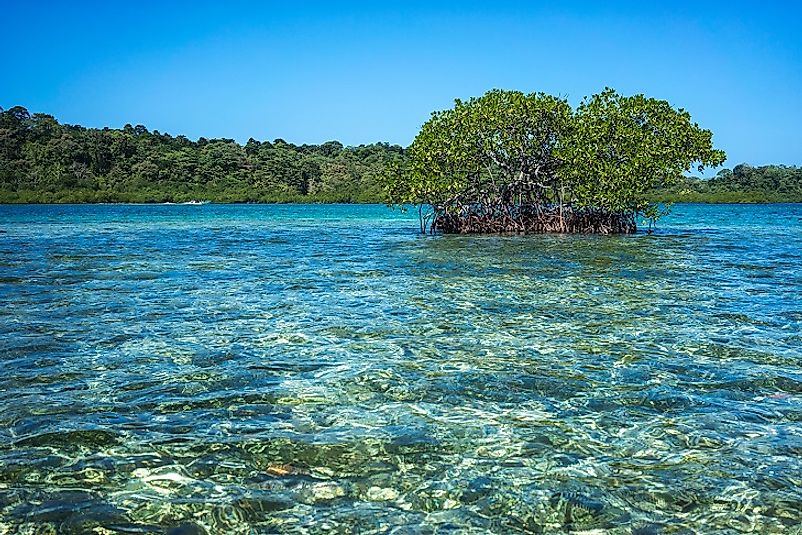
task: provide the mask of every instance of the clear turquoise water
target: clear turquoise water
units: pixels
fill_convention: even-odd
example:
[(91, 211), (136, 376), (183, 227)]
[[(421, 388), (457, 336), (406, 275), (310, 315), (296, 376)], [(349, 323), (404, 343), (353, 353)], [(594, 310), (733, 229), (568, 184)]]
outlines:
[(732, 206), (678, 206), (654, 236), (420, 237), (415, 219), (377, 206), (202, 206), (0, 206), (0, 533), (160, 533), (183, 524), (183, 533), (552, 533), (582, 531), (594, 533), (799, 532), (802, 507), (802, 205)]

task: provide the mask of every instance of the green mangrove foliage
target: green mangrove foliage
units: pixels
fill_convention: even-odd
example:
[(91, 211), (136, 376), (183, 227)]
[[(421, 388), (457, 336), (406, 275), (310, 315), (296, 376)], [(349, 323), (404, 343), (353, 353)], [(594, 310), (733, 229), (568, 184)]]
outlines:
[(540, 93), (494, 90), (465, 102), (457, 100), (453, 109), (435, 112), (409, 147), (406, 160), (387, 176), (386, 188), (390, 205), (419, 205), (422, 230), (462, 233), (487, 232), (569, 232), (628, 233), (636, 231), (636, 216), (642, 215), (654, 220), (661, 214), (651, 195), (653, 191), (679, 182), (686, 171), (720, 165), (726, 159), (724, 152), (713, 148), (711, 131), (701, 129), (685, 110), (675, 110), (667, 102), (638, 95), (625, 97), (610, 89), (586, 99), (574, 111), (565, 99)]

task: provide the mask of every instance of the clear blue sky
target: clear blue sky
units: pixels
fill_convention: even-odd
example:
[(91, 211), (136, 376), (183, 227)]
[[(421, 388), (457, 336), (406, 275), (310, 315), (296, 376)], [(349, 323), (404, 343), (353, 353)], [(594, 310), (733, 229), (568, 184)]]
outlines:
[(297, 143), (315, 143), (337, 138), (348, 145), (381, 141), (407, 145), (432, 110), (449, 107), (454, 99), (479, 95), (494, 87), (561, 94), (575, 104), (584, 96), (610, 86), (624, 93), (642, 92), (687, 109), (702, 126), (714, 130), (716, 144), (728, 152), (730, 166), (740, 162), (802, 164), (802, 8), (795, 2), (519, 2), (252, 2), (115, 2), (46, 4), (46, 2), (0, 2), (4, 22), (0, 38), (0, 106), (24, 105), (32, 111), (48, 112), (64, 122), (117, 127), (130, 123), (190, 137), (281, 138)]

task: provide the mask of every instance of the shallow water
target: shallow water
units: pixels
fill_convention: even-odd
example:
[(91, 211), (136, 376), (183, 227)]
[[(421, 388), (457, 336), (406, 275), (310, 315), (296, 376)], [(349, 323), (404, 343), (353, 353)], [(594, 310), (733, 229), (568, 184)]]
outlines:
[(590, 531), (599, 533), (794, 532), (802, 517), (802, 205), (732, 206), (679, 205), (653, 236), (420, 237), (415, 218), (377, 206), (176, 206), (0, 206), (0, 533), (158, 533), (183, 525), (183, 533), (523, 533)]

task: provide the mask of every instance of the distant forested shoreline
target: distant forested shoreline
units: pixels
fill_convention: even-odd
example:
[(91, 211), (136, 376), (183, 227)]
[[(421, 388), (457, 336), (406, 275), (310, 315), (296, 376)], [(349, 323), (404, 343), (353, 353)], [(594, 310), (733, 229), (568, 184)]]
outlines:
[(654, 192), (654, 200), (669, 202), (728, 203), (802, 203), (802, 167), (781, 165), (752, 166), (748, 164), (738, 164), (732, 170), (724, 168), (714, 177), (707, 179), (688, 177), (682, 182), (670, 188)]
[[(386, 201), (383, 176), (389, 166), (401, 164), (406, 156), (406, 149), (398, 145), (379, 143), (350, 147), (333, 140), (317, 145), (296, 145), (280, 139), (259, 142), (253, 139), (242, 145), (231, 139), (191, 139), (150, 130), (141, 125), (99, 129), (59, 123), (52, 115), (30, 112), (18, 106), (0, 112), (0, 203), (183, 202), (193, 200), (206, 200), (214, 202), (304, 202), (381, 203)], [(777, 165), (754, 167), (743, 164), (721, 171), (712, 179), (689, 178), (669, 189), (653, 191), (656, 201), (724, 203), (802, 202), (802, 167)]]

